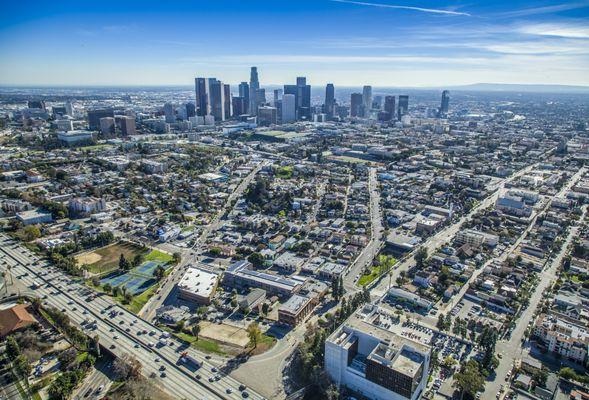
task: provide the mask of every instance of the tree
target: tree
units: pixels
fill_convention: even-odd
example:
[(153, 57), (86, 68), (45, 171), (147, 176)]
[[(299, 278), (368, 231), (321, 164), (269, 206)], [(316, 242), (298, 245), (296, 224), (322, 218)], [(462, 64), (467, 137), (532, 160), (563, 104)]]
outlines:
[(154, 271), (153, 272), (153, 276), (159, 281), (161, 281), (163, 278), (165, 274), (165, 270), (161, 265), (157, 267), (156, 267)]
[(124, 295), (124, 299), (125, 303), (129, 304), (133, 300), (133, 296), (130, 292), (126, 292)]
[(28, 377), (31, 373), (32, 367), (30, 363), (24, 355), (20, 355), (14, 360), (13, 364), (18, 374), (22, 377), (28, 382)]
[(10, 361), (11, 360), (15, 360), (21, 353), (20, 347), (14, 337), (10, 336), (9, 336), (6, 341), (6, 353)]
[(34, 297), (31, 301), (31, 305), (34, 311), (35, 310), (37, 313), (41, 309), (42, 303), (41, 299), (38, 297)]
[(172, 260), (174, 264), (176, 264), (180, 263), (181, 259), (181, 254), (178, 252), (174, 252), (172, 256), (173, 257)]
[(30, 226), (25, 226), (20, 232), (20, 236), (26, 241), (28, 242), (38, 238), (42, 235), (41, 234), (39, 227), (36, 225), (28, 225)]
[(262, 267), (264, 263), (264, 258), (261, 253), (257, 252), (253, 252), (255, 253), (250, 254), (247, 259), (256, 269)]
[(255, 349), (260, 341), (262, 336), (261, 330), (256, 322), (252, 322), (247, 328), (247, 332), (250, 344)]
[(469, 360), (463, 367), (461, 371), (454, 375), (454, 380), (455, 384), (462, 392), (463, 397), (465, 393), (474, 398), (477, 392), (481, 391), (484, 387), (485, 380), (483, 376), (479, 370), (479, 366), (477, 362), (473, 360)]
[(437, 321), (436, 326), (438, 330), (443, 331), (446, 329), (445, 317), (444, 314), (440, 314)]
[(142, 264), (142, 263), (144, 259), (144, 255), (141, 253), (139, 253), (134, 256), (132, 264), (136, 267)]
[(104, 283), (103, 285), (103, 289), (106, 293), (110, 293), (112, 290), (112, 285), (109, 283)]
[(577, 375), (575, 371), (572, 368), (568, 367), (563, 367), (559, 372), (559, 376), (564, 379), (567, 380), (575, 380), (577, 379)]
[(262, 313), (265, 315), (267, 315), (270, 309), (270, 305), (269, 307), (268, 303), (264, 302), (262, 305)]
[(63, 351), (58, 355), (58, 360), (60, 363), (60, 369), (63, 371), (67, 370), (68, 368), (73, 362), (76, 358), (78, 354), (76, 349), (72, 347), (70, 347), (70, 348)]
[(415, 256), (414, 256), (416, 263), (418, 267), (422, 267), (424, 262), (427, 258), (428, 254), (427, 248), (423, 247), (420, 247), (416, 252)]
[(198, 341), (201, 328), (199, 324), (194, 324), (191, 329), (192, 335), (195, 336), (197, 341)]
[(126, 271), (130, 269), (130, 265), (128, 261), (125, 257), (123, 253), (120, 254), (119, 263), (119, 268), (124, 271)]
[(177, 332), (181, 332), (184, 328), (185, 324), (185, 320), (181, 319), (183, 320), (180, 320), (176, 323), (174, 328)]
[(121, 291), (121, 287), (119, 286), (116, 286), (112, 287), (112, 296), (117, 298)]
[(333, 278), (331, 284), (332, 295), (338, 302), (339, 300), (339, 295), (340, 291), (339, 286), (339, 281), (337, 278)]

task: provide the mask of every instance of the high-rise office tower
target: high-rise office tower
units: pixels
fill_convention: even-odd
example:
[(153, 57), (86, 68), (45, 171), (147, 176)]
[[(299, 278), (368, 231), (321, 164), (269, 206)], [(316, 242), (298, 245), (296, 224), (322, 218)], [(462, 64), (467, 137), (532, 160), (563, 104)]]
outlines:
[(438, 116), (441, 117), (445, 117), (447, 114), (449, 109), (450, 93), (448, 90), (444, 90), (442, 93), (441, 105), (439, 111)]
[(100, 126), (100, 130), (103, 135), (110, 135), (115, 133), (115, 118), (111, 117), (104, 117), (99, 119)]
[(248, 111), (246, 105), (246, 100), (245, 98), (241, 96), (236, 96), (238, 97), (232, 97), (232, 108), (233, 116), (237, 117), (244, 114), (247, 114)]
[(185, 104), (186, 114), (187, 118), (194, 117), (196, 114), (196, 105), (191, 102), (189, 102)]
[(265, 89), (261, 88), (259, 90), (258, 88), (258, 93), (257, 97), (258, 107), (259, 107), (266, 104), (266, 94)]
[(284, 94), (282, 97), (282, 108), (281, 119), (282, 123), (290, 123), (296, 121), (296, 96), (293, 94)]
[(67, 115), (72, 116), (73, 116), (73, 106), (71, 102), (69, 101), (68, 100), (65, 104), (66, 111)]
[(367, 85), (363, 87), (362, 99), (363, 111), (362, 116), (364, 117), (368, 117), (372, 108), (372, 87), (368, 85)]
[(360, 93), (352, 93), (351, 95), (350, 116), (353, 117), (361, 117), (362, 115), (363, 101), (363, 95)]
[(334, 85), (330, 83), (326, 85), (325, 99), (324, 106), (324, 111), (328, 118), (333, 118), (335, 110), (335, 96)]
[(223, 85), (224, 93), (224, 116), (226, 120), (231, 118), (233, 116), (232, 107), (232, 98), (231, 89), (229, 84), (225, 84)]
[(136, 135), (136, 122), (134, 117), (122, 115), (115, 116), (115, 121), (117, 126), (120, 130), (122, 135), (126, 136), (131, 135)]
[(87, 114), (88, 118), (88, 124), (90, 130), (100, 130), (100, 118), (109, 117), (114, 117), (114, 113), (113, 109), (109, 108), (107, 109), (102, 109), (88, 110)]
[(306, 84), (306, 77), (297, 77), (297, 85), (284, 85), (284, 95), (290, 94), (295, 96), (295, 105), (296, 117), (300, 120), (304, 119), (306, 120), (310, 120), (311, 112), (311, 86)]
[(409, 96), (407, 95), (400, 95), (399, 94), (397, 119), (400, 121), (402, 117), (408, 113), (409, 101)]
[(46, 105), (44, 100), (29, 100), (28, 103), (28, 108), (41, 109), (45, 110), (46, 109)]
[(209, 85), (208, 89), (209, 93), (211, 115), (214, 117), (215, 121), (225, 121), (225, 95), (224, 85), (221, 81), (211, 78), (209, 81)]
[(276, 106), (281, 99), (283, 94), (283, 89), (275, 89), (273, 93), (274, 94), (273, 99), (274, 106)]
[(267, 106), (259, 106), (258, 111), (258, 124), (261, 126), (266, 126), (273, 125), (277, 123), (277, 111), (275, 107)]
[(198, 116), (203, 116), (210, 115), (210, 104), (209, 81), (216, 78), (195, 78), (196, 106), (196, 112)]
[(249, 112), (250, 90), (249, 85), (247, 82), (241, 82), (238, 87), (239, 93), (239, 97), (243, 98), (245, 108), (244, 109), (240, 114), (235, 114), (238, 115), (250, 113)]
[(250, 76), (249, 92), (250, 102), (249, 107), (250, 105), (250, 114), (256, 115), (259, 103), (259, 81), (258, 76), (257, 67), (253, 66), (255, 67), (251, 67)]
[(164, 106), (165, 123), (172, 123), (176, 122), (176, 118), (175, 114), (174, 107), (171, 103), (165, 103)]
[(396, 100), (395, 96), (387, 96), (385, 97), (384, 106), (384, 111), (388, 114), (387, 119), (387, 120), (391, 120), (395, 119), (395, 106)]
[(378, 109), (379, 111), (382, 107), (382, 96), (378, 95), (373, 97), (372, 106), (373, 109)]

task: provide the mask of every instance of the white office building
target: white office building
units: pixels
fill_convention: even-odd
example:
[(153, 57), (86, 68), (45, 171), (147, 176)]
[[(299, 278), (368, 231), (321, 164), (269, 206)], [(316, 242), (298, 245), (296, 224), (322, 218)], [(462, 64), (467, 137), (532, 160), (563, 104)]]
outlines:
[(400, 335), (391, 329), (396, 319), (392, 313), (375, 305), (367, 305), (351, 316), (335, 331), (325, 341), (325, 371), (338, 386), (344, 386), (361, 396), (374, 400), (418, 400), (424, 392), (428, 380), (431, 346)]
[(296, 121), (296, 108), (295, 95), (291, 94), (284, 94), (282, 98), (282, 111), (281, 118), (282, 116), (281, 123), (290, 123)]

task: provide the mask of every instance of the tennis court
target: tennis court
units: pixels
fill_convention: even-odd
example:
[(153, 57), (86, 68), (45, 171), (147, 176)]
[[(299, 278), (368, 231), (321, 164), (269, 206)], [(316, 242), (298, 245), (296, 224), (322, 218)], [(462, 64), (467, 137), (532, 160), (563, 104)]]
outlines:
[(127, 288), (128, 292), (134, 295), (138, 295), (147, 289), (155, 283), (155, 278), (153, 277), (153, 273), (157, 267), (161, 265), (164, 269), (170, 266), (156, 261), (148, 261), (135, 268), (123, 274), (105, 277), (99, 282), (102, 284), (109, 283), (112, 287), (119, 286), (123, 286)]

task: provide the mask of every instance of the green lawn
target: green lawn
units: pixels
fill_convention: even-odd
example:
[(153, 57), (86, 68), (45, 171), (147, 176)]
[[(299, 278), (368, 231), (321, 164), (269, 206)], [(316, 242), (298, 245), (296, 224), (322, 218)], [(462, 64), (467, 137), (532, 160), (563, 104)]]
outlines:
[(183, 333), (172, 333), (177, 337), (189, 343), (193, 347), (202, 351), (210, 353), (214, 353), (222, 355), (225, 355), (226, 353), (222, 351), (222, 350), (217, 342), (206, 339), (200, 337), (196, 341), (196, 337), (182, 332)]
[(137, 314), (147, 302), (155, 293), (159, 287), (159, 283), (157, 283), (152, 286), (139, 295), (134, 297), (130, 304), (124, 306), (134, 313)]
[(376, 279), (379, 275), (377, 270), (375, 267), (369, 275), (362, 275), (359, 279), (358, 281), (358, 285), (363, 286), (364, 286), (370, 283)]
[(153, 249), (150, 253), (145, 256), (145, 260), (148, 261), (159, 261), (165, 263), (169, 262), (173, 260), (173, 256), (158, 250)]
[(387, 272), (387, 268), (389, 271), (398, 261), (393, 257), (380, 255), (379, 258), (379, 264), (372, 266), (369, 274), (365, 274), (360, 277), (358, 281), (358, 286), (365, 286), (369, 284), (383, 274)]
[(276, 172), (277, 177), (284, 179), (289, 179), (292, 177), (293, 171), (293, 167), (291, 166), (286, 166), (282, 167), (279, 167), (277, 170), (277, 174)]

